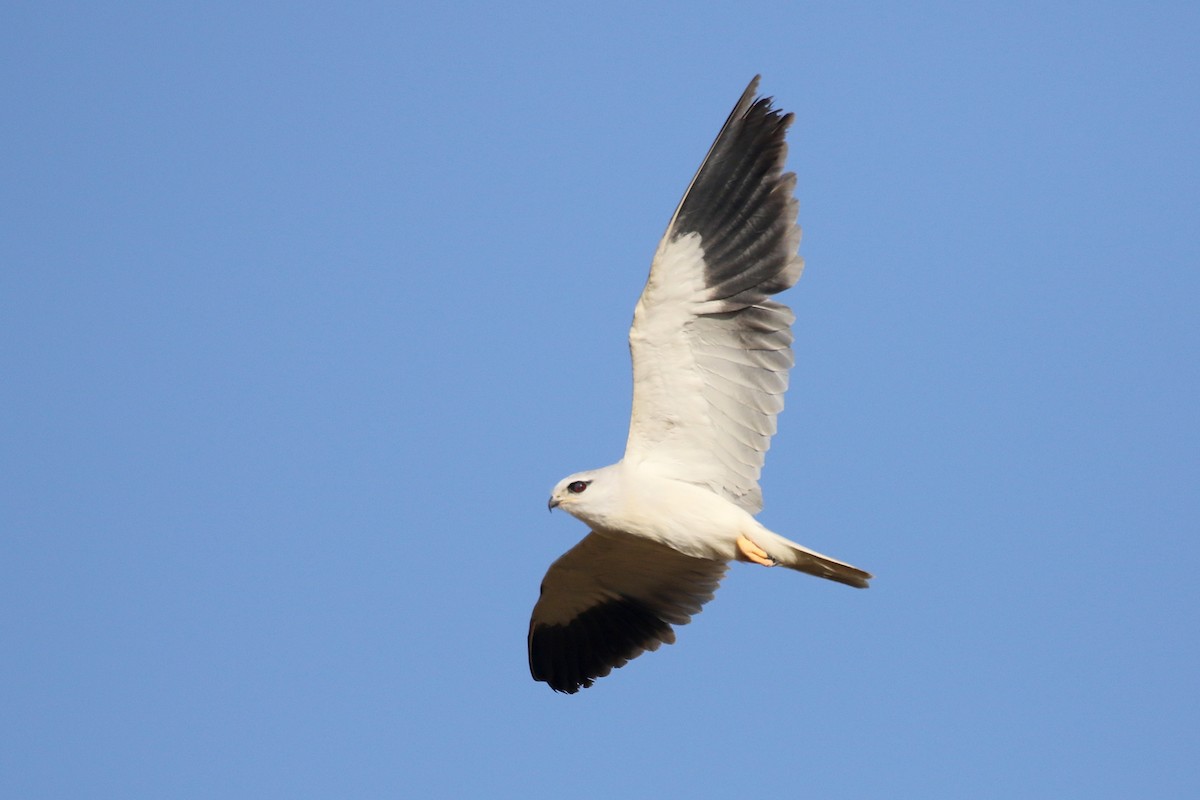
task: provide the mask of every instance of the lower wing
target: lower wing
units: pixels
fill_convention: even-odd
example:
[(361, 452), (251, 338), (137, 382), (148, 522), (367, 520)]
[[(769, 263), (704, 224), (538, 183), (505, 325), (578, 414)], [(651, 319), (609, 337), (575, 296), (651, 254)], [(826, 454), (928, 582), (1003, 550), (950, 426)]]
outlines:
[(574, 693), (645, 652), (676, 641), (672, 625), (685, 625), (714, 594), (728, 566), (723, 562), (691, 557), (657, 542), (625, 534), (595, 530), (551, 565), (543, 581), (540, 597), (533, 611), (528, 638), (530, 671), (535, 680), (547, 682), (555, 691)]

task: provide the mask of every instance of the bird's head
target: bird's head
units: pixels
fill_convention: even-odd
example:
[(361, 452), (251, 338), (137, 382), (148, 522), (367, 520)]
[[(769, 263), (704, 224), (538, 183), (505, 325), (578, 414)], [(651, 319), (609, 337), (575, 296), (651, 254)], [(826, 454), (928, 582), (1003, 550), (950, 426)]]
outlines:
[(561, 508), (577, 518), (592, 525), (598, 525), (611, 509), (610, 499), (615, 489), (615, 475), (611, 467), (602, 469), (576, 473), (561, 480), (553, 489), (548, 504), (549, 509)]

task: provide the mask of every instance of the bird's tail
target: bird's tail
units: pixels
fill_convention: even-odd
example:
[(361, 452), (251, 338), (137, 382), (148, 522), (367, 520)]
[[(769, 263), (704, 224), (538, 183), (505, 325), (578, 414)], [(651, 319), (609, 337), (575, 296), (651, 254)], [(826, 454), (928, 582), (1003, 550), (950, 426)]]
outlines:
[(780, 565), (812, 575), (858, 588), (869, 588), (869, 580), (873, 578), (871, 574), (853, 566), (813, 551), (794, 543), (788, 542), (788, 553), (784, 554), (785, 559), (777, 559)]
[(869, 582), (873, 577), (870, 573), (807, 548), (756, 523), (753, 531), (745, 531), (741, 534), (748, 539), (777, 565), (858, 588), (869, 588)]

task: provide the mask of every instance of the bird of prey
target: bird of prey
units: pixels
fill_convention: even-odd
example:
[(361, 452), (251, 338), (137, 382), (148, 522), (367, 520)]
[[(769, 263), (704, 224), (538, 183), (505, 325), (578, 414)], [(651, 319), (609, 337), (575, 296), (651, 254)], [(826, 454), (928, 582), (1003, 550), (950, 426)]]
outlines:
[(787, 150), (785, 134), (794, 117), (773, 107), (773, 98), (756, 97), (759, 79), (755, 77), (736, 104), (679, 204), (654, 255), (648, 280), (636, 306), (629, 335), (634, 377), (632, 414), (624, 458), (614, 465), (569, 475), (556, 485), (548, 502), (586, 523), (592, 531), (547, 570), (528, 630), (528, 653), (532, 677), (559, 692), (574, 693), (644, 652), (675, 641), (674, 625), (684, 625), (711, 599), (731, 560), (789, 568), (859, 588), (867, 588), (871, 574), (815, 552), (767, 529), (753, 517), (763, 506), (758, 481), (792, 368), (792, 311), (771, 297), (795, 284), (801, 272), (794, 173), (782, 173)]

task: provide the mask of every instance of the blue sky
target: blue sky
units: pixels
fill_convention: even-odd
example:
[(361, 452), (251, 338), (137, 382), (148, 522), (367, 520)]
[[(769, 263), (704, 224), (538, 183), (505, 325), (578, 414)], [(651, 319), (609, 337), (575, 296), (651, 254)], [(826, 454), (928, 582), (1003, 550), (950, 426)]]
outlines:
[[(352, 4), (8, 4), (1, 13), (0, 232), (0, 795), (23, 798), (312, 797), (1178, 797), (1196, 793), (1200, 497), (1199, 11), (1194, 3), (910, 4), (745, 2), (741, 4)], [(627, 327), (657, 239), (700, 159), (749, 78), (761, 71), (764, 91), (796, 115), (788, 166), (797, 173), (807, 272), (785, 299), (797, 311), (797, 368), (763, 478), (766, 525), (878, 576), (866, 593), (783, 571), (736, 565), (715, 600), (668, 646), (569, 698), (529, 679), (523, 647), (529, 613), (546, 566), (585, 533), (580, 522), (544, 511), (548, 491), (562, 475), (619, 459), (629, 412)]]

